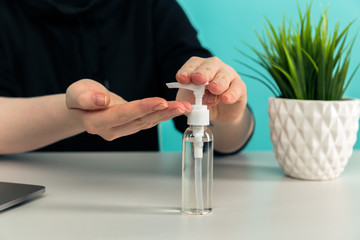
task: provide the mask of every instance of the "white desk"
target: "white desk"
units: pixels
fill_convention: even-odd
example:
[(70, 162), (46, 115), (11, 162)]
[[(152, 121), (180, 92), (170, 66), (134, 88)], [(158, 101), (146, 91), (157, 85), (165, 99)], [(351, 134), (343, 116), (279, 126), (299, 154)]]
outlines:
[(34, 153), (0, 157), (0, 181), (37, 184), (46, 186), (46, 192), (42, 197), (22, 205), (0, 213), (0, 240), (25, 239), (101, 239), (222, 239), (287, 239), (345, 240), (360, 239), (360, 152), (354, 153), (345, 171), (338, 180), (321, 182), (315, 182), (296, 180), (284, 176), (276, 161), (272, 152), (252, 152), (216, 159), (214, 169), (214, 186), (213, 213), (205, 216), (188, 216), (180, 213), (181, 195), (181, 153)]

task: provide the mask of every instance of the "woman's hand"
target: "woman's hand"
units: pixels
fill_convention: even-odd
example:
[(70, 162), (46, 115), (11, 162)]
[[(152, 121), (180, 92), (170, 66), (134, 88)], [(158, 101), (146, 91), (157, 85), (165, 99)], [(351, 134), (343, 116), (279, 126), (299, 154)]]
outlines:
[[(246, 108), (247, 100), (246, 85), (234, 69), (224, 63), (217, 57), (206, 58), (192, 57), (183, 65), (176, 75), (177, 81), (183, 84), (193, 83), (199, 85), (208, 83), (203, 99), (203, 104), (207, 104), (210, 112), (210, 120), (213, 122), (211, 128), (216, 139), (214, 147), (218, 152), (227, 153), (232, 153), (236, 152), (243, 147), (251, 136), (254, 128), (254, 119), (250, 110)], [(185, 101), (194, 102), (194, 97), (191, 91), (184, 89), (179, 89), (177, 96), (177, 101)]]
[[(206, 58), (192, 57), (180, 68), (176, 75), (177, 81), (183, 84), (193, 83), (199, 85), (209, 83), (203, 99), (204, 104), (208, 105), (210, 112), (210, 120), (214, 121), (229, 122), (234, 122), (240, 119), (244, 111), (247, 101), (246, 86), (235, 70), (216, 57)], [(182, 89), (179, 89), (177, 96), (177, 101), (183, 101), (194, 102), (194, 97), (191, 91)]]
[(74, 83), (66, 90), (66, 104), (71, 113), (78, 119), (78, 123), (84, 130), (91, 134), (97, 134), (109, 141), (113, 140), (117, 138), (135, 133), (141, 130), (151, 128), (161, 122), (183, 114), (191, 109), (191, 105), (187, 102), (169, 101), (157, 97), (144, 99), (128, 102), (119, 96), (107, 90), (104, 86), (97, 82), (89, 79), (84, 79)]

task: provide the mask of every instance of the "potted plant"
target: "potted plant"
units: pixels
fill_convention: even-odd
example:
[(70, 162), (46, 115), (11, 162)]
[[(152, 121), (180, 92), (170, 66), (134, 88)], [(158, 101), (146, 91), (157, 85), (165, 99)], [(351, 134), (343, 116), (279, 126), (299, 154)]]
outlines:
[(268, 19), (266, 19), (264, 38), (257, 34), (258, 39), (263, 47), (263, 53), (250, 46), (256, 57), (240, 52), (262, 67), (271, 77), (267, 76), (253, 67), (243, 62), (239, 61), (260, 76), (241, 74), (261, 81), (274, 93), (275, 97), (269, 99), (268, 113), (270, 118), (271, 139), (275, 156), (286, 175), (300, 179), (313, 180), (325, 180), (338, 178), (351, 156), (356, 139), (359, 124), (360, 106), (358, 99), (343, 98), (344, 93), (359, 67), (359, 64), (348, 78), (350, 55), (355, 39), (347, 43), (348, 32), (352, 22), (341, 31), (338, 22), (331, 33), (328, 29), (328, 8), (317, 23), (311, 19), (311, 4), (308, 4), (304, 15), (298, 5), (299, 21), (296, 25), (286, 21), (284, 16), (282, 24), (276, 29)]

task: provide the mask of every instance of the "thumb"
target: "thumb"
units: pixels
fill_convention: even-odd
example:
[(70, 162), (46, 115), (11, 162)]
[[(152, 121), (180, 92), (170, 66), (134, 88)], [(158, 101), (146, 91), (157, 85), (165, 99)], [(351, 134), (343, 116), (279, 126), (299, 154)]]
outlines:
[(71, 109), (94, 110), (106, 108), (110, 102), (110, 94), (108, 90), (104, 86), (99, 83), (92, 80), (86, 80), (81, 80), (76, 82), (69, 86), (66, 92), (66, 103), (68, 108)]

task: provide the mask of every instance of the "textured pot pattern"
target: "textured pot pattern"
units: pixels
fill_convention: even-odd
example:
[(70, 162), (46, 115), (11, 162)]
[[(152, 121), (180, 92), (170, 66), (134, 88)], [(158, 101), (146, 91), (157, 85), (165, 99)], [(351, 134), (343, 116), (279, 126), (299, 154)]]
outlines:
[(339, 101), (323, 101), (301, 100), (274, 98), (269, 98), (269, 104), (268, 111), (270, 119), (271, 138), (273, 145), (273, 149), (280, 166), (287, 175), (297, 178), (311, 180), (326, 180), (338, 178), (346, 165), (353, 151), (353, 147), (356, 141), (359, 125), (360, 105), (360, 101), (356, 99), (351, 99)]

